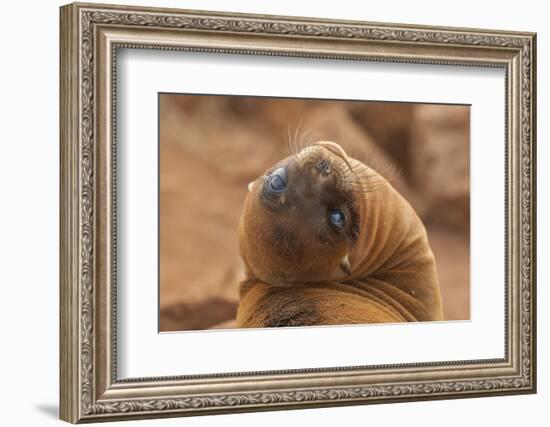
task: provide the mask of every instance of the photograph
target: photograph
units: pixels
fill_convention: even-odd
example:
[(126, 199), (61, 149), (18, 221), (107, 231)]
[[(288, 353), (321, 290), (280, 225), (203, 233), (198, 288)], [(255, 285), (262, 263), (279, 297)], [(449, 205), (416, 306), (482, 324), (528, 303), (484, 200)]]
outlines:
[(221, 95), (158, 93), (159, 164), (159, 332), (213, 329), (259, 328), (470, 320), (470, 105)]
[[(324, 14), (317, 9), (271, 10), (207, 9), (77, 3), (62, 6), (54, 21), (58, 28), (59, 166), (59, 277), (58, 326), (59, 418), (72, 423), (99, 422), (344, 406), (455, 399), (537, 393), (537, 170), (537, 34), (533, 25), (491, 24), (495, 14), (457, 14), (456, 19), (421, 14), (396, 18), (394, 7), (375, 21), (376, 13)], [(35, 206), (44, 191), (19, 192)]]

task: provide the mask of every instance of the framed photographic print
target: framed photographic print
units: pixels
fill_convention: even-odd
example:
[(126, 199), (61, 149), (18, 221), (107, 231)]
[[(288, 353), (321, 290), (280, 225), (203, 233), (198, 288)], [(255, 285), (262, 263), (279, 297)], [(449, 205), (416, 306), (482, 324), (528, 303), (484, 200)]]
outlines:
[(421, 26), (72, 3), (61, 8), (61, 222), (60, 345), (61, 419), (81, 422), (528, 393), (536, 392), (535, 119), (536, 39), (533, 33)]

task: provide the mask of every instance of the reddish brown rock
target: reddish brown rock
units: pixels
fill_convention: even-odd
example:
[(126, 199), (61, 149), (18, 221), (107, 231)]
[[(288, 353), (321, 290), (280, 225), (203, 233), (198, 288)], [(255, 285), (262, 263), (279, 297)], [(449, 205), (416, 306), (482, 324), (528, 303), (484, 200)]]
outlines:
[(427, 209), (426, 221), (448, 226), (461, 231), (468, 231), (470, 220), (470, 190), (469, 107), (460, 106), (419, 105), (414, 111), (414, 124), (411, 141), (411, 176), (413, 184), (418, 193), (422, 193)]
[(350, 111), (355, 121), (369, 132), (382, 150), (401, 167), (402, 175), (406, 180), (410, 180), (410, 143), (414, 117), (414, 111), (417, 104), (405, 103), (381, 102), (358, 102), (350, 105)]
[(347, 152), (381, 172), (411, 203), (425, 221), (438, 265), (446, 315), (451, 319), (467, 319), (469, 314), (469, 271), (468, 232), (464, 222), (469, 213), (468, 146), (468, 116), (458, 107), (416, 106), (411, 104), (323, 102), (311, 100), (266, 99), (255, 97), (235, 97), (163, 95), (160, 101), (160, 325), (161, 331), (234, 327), (233, 313), (238, 302), (237, 287), (243, 275), (238, 249), (236, 230), (247, 185), (267, 168), (289, 153), (288, 142), (289, 132), (296, 148), (318, 139), (331, 139), (341, 144)]

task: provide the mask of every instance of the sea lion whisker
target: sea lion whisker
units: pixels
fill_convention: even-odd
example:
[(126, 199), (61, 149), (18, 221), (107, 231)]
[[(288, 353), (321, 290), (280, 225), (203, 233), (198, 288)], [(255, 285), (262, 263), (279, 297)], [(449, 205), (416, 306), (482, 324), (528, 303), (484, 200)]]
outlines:
[(301, 147), (305, 147), (311, 145), (310, 140), (311, 140), (310, 136), (313, 132), (311, 128), (309, 127), (308, 127), (303, 130), (304, 131), (299, 133), (298, 142), (298, 146)]
[(379, 175), (378, 177), (374, 176), (376, 177), (371, 177), (367, 180), (363, 180), (359, 179), (350, 181), (352, 185), (353, 185), (357, 184), (358, 186), (363, 187), (366, 185), (385, 184), (388, 182), (386, 179), (382, 178)]
[(401, 174), (403, 170), (401, 167), (396, 167), (398, 166), (394, 163), (390, 163), (387, 168), (379, 172), (379, 174), (383, 176), (388, 182), (391, 182), (395, 180)]
[(379, 175), (378, 173), (377, 173), (372, 169), (366, 166), (360, 168), (356, 168), (353, 172), (353, 175), (358, 176), (370, 178), (371, 177), (375, 177)]
[(348, 181), (346, 185), (348, 189), (362, 193), (368, 193), (377, 191), (389, 183), (383, 179), (378, 180), (369, 180), (368, 182), (364, 182), (359, 180), (355, 181)]
[(359, 172), (371, 170), (372, 168), (364, 164), (358, 162), (354, 164), (352, 169), (353, 169), (354, 172)]
[[(301, 151), (301, 149), (297, 139), (297, 133), (296, 135), (297, 130), (295, 129), (294, 135), (292, 137), (292, 142), (294, 151), (297, 153)], [(300, 125), (299, 123), (298, 128)]]
[(296, 153), (292, 144), (292, 138), (290, 130), (290, 126), (287, 126), (287, 139), (286, 141), (287, 149), (289, 153), (289, 155), (292, 155)]
[(387, 185), (388, 185), (387, 181), (386, 183), (379, 183), (381, 184), (376, 186), (370, 187), (365, 187), (361, 190), (358, 191), (360, 191), (364, 194), (373, 193), (378, 191)]
[(391, 182), (401, 175), (403, 171), (403, 168), (398, 166), (394, 164), (393, 167), (393, 175), (388, 176), (387, 180), (390, 182)]
[[(396, 169), (396, 165), (394, 163), (390, 163), (386, 169), (381, 170), (364, 165), (357, 166), (356, 174), (369, 178), (370, 177), (383, 176), (386, 180), (390, 182), (394, 180), (398, 176), (399, 176), (402, 170)], [(367, 173), (367, 171), (374, 171), (371, 173)]]
[(348, 174), (348, 179), (353, 179), (357, 181), (361, 182), (361, 180), (367, 178), (369, 179), (379, 177), (380, 175), (373, 171), (374, 172), (369, 172), (370, 169), (364, 169), (366, 170), (354, 172), (353, 174), (349, 175)]
[(301, 150), (298, 137), (299, 137), (300, 127), (301, 129), (303, 119), (301, 118), (300, 118), (294, 132), (294, 141), (297, 150)]
[[(353, 167), (356, 172), (363, 175), (367, 177), (372, 176), (381, 175), (387, 179), (388, 181), (392, 181), (398, 176), (402, 173), (402, 169), (396, 169), (396, 162), (388, 162), (383, 168), (380, 163), (380, 159), (376, 157), (369, 159), (368, 155), (364, 149), (364, 156), (365, 160), (362, 162), (359, 161), (354, 163)], [(369, 174), (364, 173), (369, 170), (375, 171), (373, 173)]]

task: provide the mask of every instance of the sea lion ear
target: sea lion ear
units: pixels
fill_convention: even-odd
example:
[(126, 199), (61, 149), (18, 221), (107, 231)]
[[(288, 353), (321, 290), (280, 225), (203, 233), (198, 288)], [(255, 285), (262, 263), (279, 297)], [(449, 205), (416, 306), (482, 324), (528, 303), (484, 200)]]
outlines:
[(249, 183), (248, 186), (248, 191), (251, 192), (254, 186), (254, 181), (253, 181)]
[(349, 275), (351, 275), (352, 271), (351, 272), (351, 267), (349, 259), (349, 254), (347, 254), (341, 259), (340, 263), (340, 267), (343, 272)]

